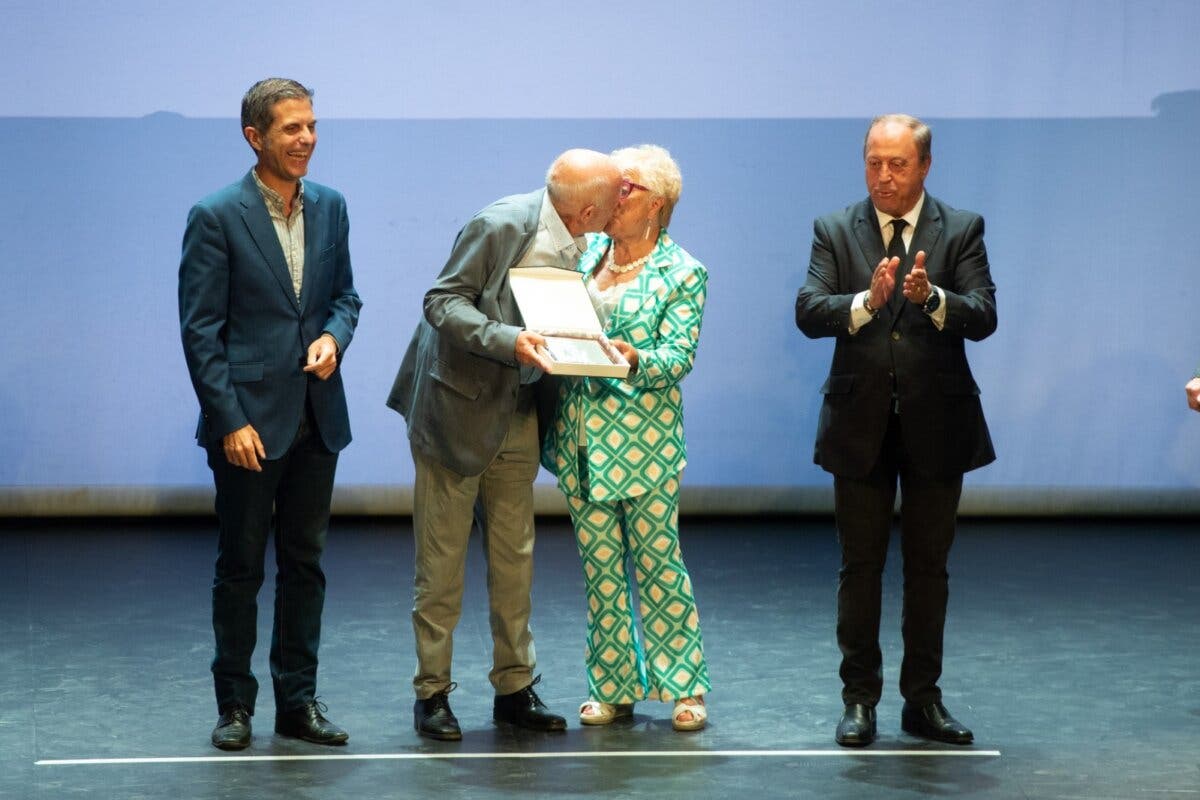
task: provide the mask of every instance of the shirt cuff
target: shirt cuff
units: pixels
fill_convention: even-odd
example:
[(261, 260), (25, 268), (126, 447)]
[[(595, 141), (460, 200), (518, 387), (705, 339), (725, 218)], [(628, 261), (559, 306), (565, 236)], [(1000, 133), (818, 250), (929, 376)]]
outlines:
[(874, 319), (874, 315), (867, 310), (865, 306), (866, 299), (869, 295), (869, 290), (864, 290), (855, 295), (851, 305), (851, 310), (848, 329), (850, 334), (854, 334), (865, 325)]
[(940, 287), (934, 286), (931, 288), (938, 293), (940, 299), (938, 307), (933, 313), (928, 315), (935, 326), (939, 331), (943, 329), (945, 324), (947, 311), (945, 293)]

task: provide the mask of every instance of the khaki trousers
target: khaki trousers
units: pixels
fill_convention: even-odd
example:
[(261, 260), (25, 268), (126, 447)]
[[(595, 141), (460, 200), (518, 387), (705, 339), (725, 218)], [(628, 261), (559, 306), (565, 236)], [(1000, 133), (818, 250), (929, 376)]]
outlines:
[(411, 448), (416, 470), (414, 497), (415, 581), (412, 617), (418, 663), (413, 683), (417, 699), (426, 699), (450, 685), (454, 629), (461, 615), (467, 547), (473, 519), (479, 519), (486, 563), (494, 664), (488, 676), (497, 694), (510, 694), (531, 684), (536, 659), (530, 624), (534, 545), (533, 484), (539, 465), (537, 418), (532, 402), (522, 403), (513, 415), (499, 452), (480, 476), (461, 476), (415, 448)]

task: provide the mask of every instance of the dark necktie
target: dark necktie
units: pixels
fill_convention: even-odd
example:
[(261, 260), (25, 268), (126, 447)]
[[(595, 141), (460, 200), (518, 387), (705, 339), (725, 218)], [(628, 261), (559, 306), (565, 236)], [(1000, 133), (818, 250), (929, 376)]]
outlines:
[(903, 298), (902, 289), (903, 276), (905, 273), (906, 251), (903, 240), (902, 232), (907, 224), (904, 219), (897, 218), (892, 220), (893, 233), (886, 254), (888, 259), (895, 257), (900, 258), (900, 264), (896, 270), (895, 277), (896, 282), (891, 301), (894, 305), (897, 298)]

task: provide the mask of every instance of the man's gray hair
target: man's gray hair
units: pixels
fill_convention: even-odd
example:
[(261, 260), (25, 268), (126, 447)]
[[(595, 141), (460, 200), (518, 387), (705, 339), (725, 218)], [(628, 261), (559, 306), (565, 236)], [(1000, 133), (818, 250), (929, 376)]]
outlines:
[(265, 135), (273, 120), (273, 109), (278, 102), (290, 99), (312, 100), (313, 91), (294, 80), (282, 78), (268, 78), (257, 82), (247, 91), (242, 100), (241, 111), (241, 125), (243, 129), (251, 127)]
[(932, 143), (932, 133), (928, 125), (916, 117), (905, 114), (884, 114), (874, 118), (869, 125), (864, 139), (863, 150), (864, 158), (866, 157), (867, 143), (871, 130), (879, 124), (895, 122), (911, 129), (921, 163), (927, 163), (931, 157)]

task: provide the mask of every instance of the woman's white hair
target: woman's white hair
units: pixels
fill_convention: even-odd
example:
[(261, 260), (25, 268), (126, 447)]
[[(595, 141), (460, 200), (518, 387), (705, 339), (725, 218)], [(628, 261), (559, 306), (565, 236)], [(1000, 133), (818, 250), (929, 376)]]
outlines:
[(666, 149), (650, 143), (614, 150), (611, 156), (623, 173), (628, 171), (636, 173), (638, 181), (664, 200), (659, 216), (659, 222), (662, 228), (668, 227), (674, 208), (678, 201), (682, 190), (682, 176), (677, 164)]

